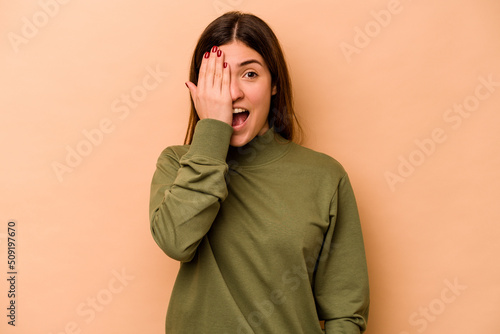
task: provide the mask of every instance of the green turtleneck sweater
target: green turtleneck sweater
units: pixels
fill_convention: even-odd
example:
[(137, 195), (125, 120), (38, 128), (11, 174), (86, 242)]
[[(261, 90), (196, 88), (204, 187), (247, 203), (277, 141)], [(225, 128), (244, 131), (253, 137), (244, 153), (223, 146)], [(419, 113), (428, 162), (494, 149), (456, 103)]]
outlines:
[(329, 334), (350, 334), (363, 332), (366, 327), (369, 299), (367, 271), (363, 241), (356, 203), (347, 174), (340, 164), (330, 157), (285, 140), (271, 129), (240, 149), (229, 145), (233, 130), (230, 125), (213, 119), (204, 119), (197, 123), (191, 145), (169, 147), (161, 153), (152, 182), (150, 208), (151, 231), (155, 241), (168, 256), (181, 262), (167, 312), (166, 334), (258, 334), (323, 334), (319, 320), (324, 320), (325, 332)]

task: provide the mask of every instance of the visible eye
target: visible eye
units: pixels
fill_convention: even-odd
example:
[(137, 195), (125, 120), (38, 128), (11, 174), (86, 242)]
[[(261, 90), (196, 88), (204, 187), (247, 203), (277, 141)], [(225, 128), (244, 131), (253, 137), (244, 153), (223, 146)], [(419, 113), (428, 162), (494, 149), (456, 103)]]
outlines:
[(246, 73), (245, 74), (244, 76), (248, 78), (255, 78), (259, 75), (256, 72), (250, 71)]

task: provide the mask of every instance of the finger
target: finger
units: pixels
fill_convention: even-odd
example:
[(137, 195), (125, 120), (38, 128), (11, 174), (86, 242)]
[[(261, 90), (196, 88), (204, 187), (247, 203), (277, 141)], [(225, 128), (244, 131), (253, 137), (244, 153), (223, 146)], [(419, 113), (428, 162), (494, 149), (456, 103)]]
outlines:
[(203, 57), (202, 60), (200, 67), (197, 84), (198, 88), (203, 89), (204, 87), (205, 80), (207, 68), (208, 59), (210, 55), (210, 53), (208, 52), (206, 52)]
[(223, 71), (224, 55), (221, 49), (217, 51), (217, 56), (215, 66), (214, 84), (214, 88), (218, 90), (219, 92), (222, 91), (222, 86), (221, 88), (223, 73)]
[(231, 73), (230, 67), (228, 63), (227, 62), (223, 62), (222, 71), (223, 69), (222, 78), (222, 82), (221, 89), (223, 96), (230, 97), (231, 97), (230, 89)]
[(208, 61), (207, 68), (205, 76), (205, 81), (206, 87), (213, 87), (214, 81), (215, 70), (215, 66), (217, 51), (218, 50), (217, 46), (213, 46), (211, 50)]
[(195, 97), (196, 95), (197, 87), (194, 83), (190, 82), (187, 82), (185, 83), (192, 97)]

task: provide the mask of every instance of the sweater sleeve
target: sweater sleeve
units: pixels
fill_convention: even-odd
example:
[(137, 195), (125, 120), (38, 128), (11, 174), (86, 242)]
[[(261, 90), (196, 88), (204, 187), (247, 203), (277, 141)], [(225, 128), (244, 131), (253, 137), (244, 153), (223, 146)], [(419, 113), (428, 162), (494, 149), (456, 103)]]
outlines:
[(226, 198), (228, 193), (225, 178), (228, 168), (226, 160), (230, 140), (233, 130), (231, 126), (221, 121), (210, 119), (204, 119), (197, 122), (191, 145), (187, 153), (179, 157), (175, 150), (170, 147), (164, 150), (158, 159), (157, 167), (152, 180), (150, 200), (150, 225), (152, 236), (160, 248), (170, 257), (183, 262), (187, 262), (192, 260), (201, 241), (209, 230), (219, 210), (221, 202)]
[(330, 211), (330, 227), (326, 234), (321, 254), (318, 263), (314, 286), (319, 318), (325, 320), (325, 334), (356, 334), (363, 333), (366, 329), (369, 307), (369, 292), (367, 268), (361, 227), (355, 197), (348, 176), (344, 175), (340, 181), (338, 188), (332, 199)]

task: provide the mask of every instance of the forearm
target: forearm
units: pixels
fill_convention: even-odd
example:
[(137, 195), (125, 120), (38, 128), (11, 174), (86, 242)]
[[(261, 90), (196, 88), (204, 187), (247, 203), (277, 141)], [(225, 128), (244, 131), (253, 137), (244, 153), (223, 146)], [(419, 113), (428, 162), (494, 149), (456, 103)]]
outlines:
[(197, 126), (189, 151), (181, 157), (175, 157), (172, 151), (166, 150), (159, 159), (156, 171), (152, 181), (150, 211), (151, 232), (155, 241), (165, 253), (171, 257), (180, 261), (190, 261), (203, 237), (209, 230), (218, 212), (221, 202), (227, 197), (227, 189), (225, 181), (225, 175), (227, 171), (226, 157), (232, 130), (229, 125), (213, 120), (201, 120)]
[(325, 334), (359, 334), (365, 331), (361, 328), (366, 328), (366, 319), (359, 317), (355, 317), (351, 318), (343, 318), (325, 321)]
[(331, 215), (331, 225), (325, 240), (324, 249), (318, 268), (316, 287), (316, 298), (319, 306), (318, 310), (321, 318), (325, 320), (326, 334), (356, 334), (363, 333), (366, 329), (370, 303), (368, 274), (363, 239), (356, 201), (347, 175), (340, 180), (338, 191), (332, 200)]

